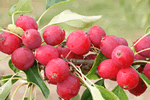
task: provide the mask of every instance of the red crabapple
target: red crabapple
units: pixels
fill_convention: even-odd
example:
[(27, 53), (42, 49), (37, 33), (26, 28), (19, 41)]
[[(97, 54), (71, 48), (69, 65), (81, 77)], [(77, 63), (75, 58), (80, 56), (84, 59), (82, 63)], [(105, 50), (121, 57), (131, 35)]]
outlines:
[(45, 71), (47, 77), (50, 81), (54, 81), (59, 82), (64, 80), (67, 76), (69, 72), (69, 67), (67, 62), (60, 58), (57, 58), (50, 60), (46, 66)]
[(67, 43), (67, 46), (73, 53), (82, 55), (88, 53), (90, 49), (91, 43), (89, 37), (86, 33), (86, 32), (81, 30), (77, 30), (73, 32), (68, 36), (66, 43)]
[(35, 52), (35, 57), (38, 62), (44, 65), (45, 65), (51, 60), (55, 58), (58, 58), (59, 57), (59, 53), (58, 53), (57, 49), (50, 45), (43, 45), (39, 47), (38, 47)]
[[(150, 36), (147, 36), (145, 37), (138, 42), (135, 46), (135, 51), (138, 52), (145, 49), (150, 48)], [(145, 50), (147, 51), (144, 51), (138, 54), (140, 55), (147, 58), (150, 58), (150, 52), (149, 54), (150, 50)], [(136, 40), (137, 41), (133, 43), (136, 43), (140, 38)]]
[(99, 47), (101, 39), (106, 36), (106, 34), (104, 30), (100, 27), (98, 26), (94, 26), (92, 27), (91, 27), (88, 33), (89, 33), (89, 37), (94, 46)]
[(128, 47), (124, 45), (120, 45), (118, 46), (113, 50), (112, 55), (112, 60), (115, 65), (121, 68), (129, 67), (133, 62), (134, 60), (134, 54), (132, 50)]
[(148, 62), (143, 69), (143, 73), (149, 80), (150, 78), (150, 64)]
[(34, 49), (40, 46), (41, 44), (42, 39), (41, 38), (40, 34), (37, 30), (33, 29), (28, 29), (30, 30), (25, 31), (23, 35), (22, 36), (22, 41), (24, 45), (30, 49)]
[(123, 45), (128, 46), (128, 42), (123, 38), (119, 38), (120, 42), (119, 41), (120, 45)]
[(58, 95), (64, 99), (68, 99), (72, 98), (78, 94), (79, 90), (81, 85), (80, 86), (80, 82), (79, 78), (74, 75), (72, 76), (73, 75), (68, 75), (64, 81), (60, 82), (57, 83), (57, 91)]
[(146, 58), (138, 54), (137, 53), (134, 57), (134, 59), (141, 60), (146, 60)]
[(29, 29), (34, 29), (38, 30), (38, 26), (35, 20), (32, 18), (28, 16), (20, 16), (17, 20), (15, 24), (16, 24), (16, 26), (20, 27), (25, 31)]
[(0, 51), (7, 54), (12, 54), (15, 50), (21, 46), (21, 39), (13, 34), (8, 32), (2, 32), (4, 33), (0, 34)]
[(65, 37), (65, 31), (60, 27), (56, 25), (53, 25), (48, 27), (44, 30), (43, 34), (43, 38), (46, 43), (53, 46), (60, 44), (64, 39)]
[(113, 63), (112, 59), (107, 59), (103, 61), (99, 64), (98, 69), (99, 76), (105, 79), (111, 79), (116, 78), (117, 74), (120, 69), (120, 68)]
[(117, 81), (118, 85), (124, 89), (129, 90), (135, 88), (138, 84), (139, 80), (139, 76), (137, 72), (132, 68), (131, 67), (127, 67), (127, 68), (120, 69), (117, 75)]
[(21, 47), (17, 49), (12, 53), (12, 54), (11, 58), (12, 62), (16, 68), (20, 69), (21, 70), (26, 70), (30, 68), (33, 64), (35, 59), (34, 56), (33, 52), (29, 49), (26, 47)]
[(109, 36), (104, 37), (100, 43), (100, 47), (101, 51), (105, 57), (112, 59), (111, 58), (111, 54), (115, 47), (116, 47), (120, 45), (119, 42), (119, 38), (116, 37), (112, 35), (107, 35)]
[(145, 84), (141, 78), (139, 78), (139, 82), (137, 86), (134, 88), (128, 91), (130, 92), (130, 93), (136, 96), (139, 96), (145, 92), (147, 88), (146, 84)]

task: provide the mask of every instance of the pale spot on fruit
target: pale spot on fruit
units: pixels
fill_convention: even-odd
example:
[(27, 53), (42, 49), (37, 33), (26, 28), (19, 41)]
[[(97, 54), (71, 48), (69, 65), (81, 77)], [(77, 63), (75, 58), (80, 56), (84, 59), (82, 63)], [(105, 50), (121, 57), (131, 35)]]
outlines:
[(124, 85), (123, 87), (124, 89), (128, 88), (128, 85)]

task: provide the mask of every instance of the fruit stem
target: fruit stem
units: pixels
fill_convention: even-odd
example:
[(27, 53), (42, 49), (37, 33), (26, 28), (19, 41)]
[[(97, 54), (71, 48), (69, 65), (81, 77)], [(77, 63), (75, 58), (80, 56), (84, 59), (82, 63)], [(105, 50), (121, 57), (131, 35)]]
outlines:
[(46, 25), (39, 30), (40, 32), (44, 29), (50, 25), (48, 24)]
[[(12, 79), (10, 78), (6, 78), (8, 79), (4, 79), (0, 80), (0, 83), (4, 81), (6, 81), (10, 79)], [(17, 79), (20, 80), (18, 79), (24, 80), (26, 79), (20, 78), (12, 78), (13, 79)]]
[(16, 13), (13, 13), (12, 16), (12, 23), (14, 26), (14, 14)]
[(141, 60), (136, 60), (138, 61), (134, 61), (132, 65), (144, 65), (148, 63), (150, 63), (149, 61)]
[(147, 49), (144, 49), (134, 54), (135, 55), (145, 51), (150, 50), (150, 48), (145, 48)]
[(0, 59), (0, 61), (1, 61), (7, 58), (11, 57), (11, 55), (9, 55), (5, 57)]
[(22, 100), (24, 100), (26, 94), (28, 89), (28, 87), (30, 83), (28, 83), (28, 86), (27, 84), (26, 89), (23, 96)]
[(22, 38), (22, 37), (10, 31), (4, 29), (0, 29), (0, 30), (4, 32), (8, 32), (13, 34), (20, 38), (21, 40)]
[(93, 64), (95, 60), (89, 60), (77, 59), (67, 59), (67, 61), (70, 61), (74, 63), (75, 64), (87, 64), (92, 65)]

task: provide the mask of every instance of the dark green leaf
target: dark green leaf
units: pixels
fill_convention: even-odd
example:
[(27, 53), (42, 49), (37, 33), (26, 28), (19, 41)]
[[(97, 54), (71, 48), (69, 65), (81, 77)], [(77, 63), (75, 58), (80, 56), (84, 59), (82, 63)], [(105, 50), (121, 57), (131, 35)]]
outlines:
[(128, 98), (124, 90), (118, 85), (111, 91), (118, 96), (120, 100), (128, 100)]
[(96, 58), (91, 70), (90, 70), (86, 76), (87, 78), (92, 79), (99, 79), (99, 77), (95, 72), (98, 67), (99, 64), (103, 61), (107, 59), (101, 52), (97, 55), (97, 58)]
[(27, 77), (27, 81), (35, 84), (39, 87), (43, 94), (46, 99), (48, 100), (50, 92), (48, 88), (45, 84), (39, 73), (39, 70), (36, 61), (33, 66), (30, 68), (26, 70), (24, 70), (25, 73)]
[(10, 70), (11, 68), (13, 72), (14, 71), (16, 73), (20, 71), (20, 70), (15, 67), (12, 62), (11, 59), (10, 59), (8, 63), (8, 64), (10, 68)]
[(31, 13), (33, 9), (32, 5), (31, 0), (19, 0), (19, 1), (15, 6), (14, 4), (8, 12), (8, 15), (11, 16), (12, 16), (13, 12), (15, 14), (22, 14), (27, 13)]
[(139, 65), (134, 65), (133, 68), (135, 69), (137, 69), (141, 66)]
[(79, 94), (76, 95), (76, 96), (70, 99), (71, 100), (81, 100)]
[[(8, 76), (3, 76), (1, 80), (5, 79), (9, 79), (1, 82), (2, 85), (6, 83), (13, 75), (6, 75)], [(17, 79), (12, 79), (12, 84), (13, 84), (19, 80)], [(12, 78), (20, 78), (20, 76), (15, 76)]]
[(24, 100), (28, 100), (28, 97), (25, 97)]
[(70, 0), (46, 0), (46, 9), (47, 9), (52, 6), (58, 3), (68, 1)]
[[(150, 33), (150, 26), (148, 26), (145, 32), (146, 35), (149, 31)], [(149, 37), (150, 35), (150, 34), (148, 35)]]

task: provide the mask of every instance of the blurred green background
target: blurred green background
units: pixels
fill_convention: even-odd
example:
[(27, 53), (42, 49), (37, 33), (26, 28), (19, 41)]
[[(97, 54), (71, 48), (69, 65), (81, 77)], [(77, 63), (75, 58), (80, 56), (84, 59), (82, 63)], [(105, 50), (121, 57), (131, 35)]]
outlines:
[[(101, 27), (105, 30), (107, 35), (114, 35), (120, 37), (124, 37), (128, 41), (130, 45), (138, 38), (143, 35), (144, 35), (146, 29), (150, 23), (150, 0), (78, 0), (58, 6), (53, 8), (49, 10), (47, 14), (42, 18), (41, 23), (41, 28), (44, 24), (45, 25), (55, 16), (61, 12), (67, 9), (69, 9), (74, 12), (76, 12), (79, 14), (87, 16), (98, 15), (102, 15), (102, 18), (97, 22), (93, 25), (97, 25)], [(7, 13), (8, 9), (10, 9), (12, 5), (16, 4), (19, 1), (17, 0), (1, 0), (0, 3), (0, 26), (3, 27), (4, 27), (10, 23), (11, 23), (11, 17), (9, 17)], [(29, 14), (24, 14), (30, 16), (37, 20), (42, 13), (46, 10), (46, 0), (32, 0), (33, 9), (33, 13)], [(14, 17), (16, 19), (20, 16), (18, 15)]]

